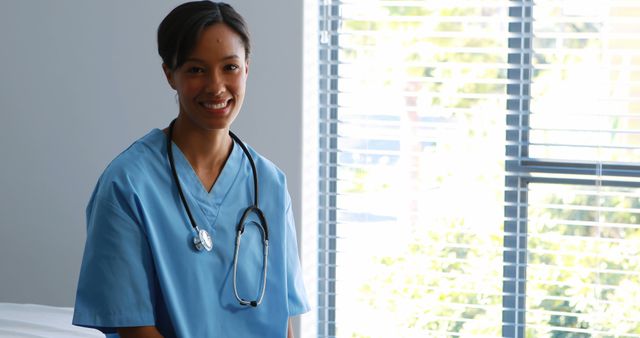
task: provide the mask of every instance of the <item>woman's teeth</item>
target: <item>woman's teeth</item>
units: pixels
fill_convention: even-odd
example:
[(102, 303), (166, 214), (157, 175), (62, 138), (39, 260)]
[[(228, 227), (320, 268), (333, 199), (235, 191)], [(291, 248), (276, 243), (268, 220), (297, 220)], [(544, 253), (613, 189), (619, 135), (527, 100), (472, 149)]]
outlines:
[(208, 109), (221, 109), (226, 107), (229, 101), (224, 101), (226, 102), (219, 103), (213, 104), (215, 103), (203, 103), (204, 107)]

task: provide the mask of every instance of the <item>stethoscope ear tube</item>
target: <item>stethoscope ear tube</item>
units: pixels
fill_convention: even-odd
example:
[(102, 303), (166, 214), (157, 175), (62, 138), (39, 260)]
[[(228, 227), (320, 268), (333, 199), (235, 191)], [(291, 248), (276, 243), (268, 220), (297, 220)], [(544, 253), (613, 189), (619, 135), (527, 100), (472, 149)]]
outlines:
[(240, 297), (237, 288), (237, 270), (239, 253), (244, 227), (238, 229), (236, 237), (236, 244), (234, 252), (233, 273), (233, 284), (234, 294), (240, 305), (256, 307), (261, 304), (265, 294), (266, 286), (268, 262), (268, 251), (269, 253), (268, 239), (266, 239), (266, 234), (262, 225), (258, 225), (263, 237), (263, 260), (262, 283), (257, 300), (250, 301)]
[[(260, 305), (263, 299), (266, 288), (266, 281), (268, 262), (268, 254), (269, 250), (268, 243), (268, 226), (262, 211), (255, 206), (250, 206), (245, 210), (237, 227), (236, 244), (234, 253), (233, 272), (233, 285), (235, 297), (241, 305), (249, 305), (253, 307)], [(237, 273), (238, 259), (241, 242), (241, 238), (245, 229), (245, 223), (248, 217), (251, 213), (255, 213), (259, 217), (259, 222), (252, 222), (257, 225), (261, 232), (263, 244), (263, 261), (262, 282), (261, 289), (257, 300), (251, 301), (245, 299), (239, 296), (237, 289)]]
[(259, 220), (258, 224), (263, 234), (263, 240), (268, 241), (269, 237), (268, 228), (267, 222), (261, 209), (256, 206), (249, 206), (244, 212), (238, 224), (237, 230), (241, 235), (244, 231), (244, 225), (248, 216), (253, 212), (258, 216)]

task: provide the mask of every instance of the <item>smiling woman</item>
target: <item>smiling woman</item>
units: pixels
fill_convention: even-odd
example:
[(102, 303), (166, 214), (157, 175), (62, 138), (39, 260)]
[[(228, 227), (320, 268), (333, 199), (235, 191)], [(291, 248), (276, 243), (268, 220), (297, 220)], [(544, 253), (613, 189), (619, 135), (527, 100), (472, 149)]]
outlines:
[[(194, 25), (185, 25), (184, 29), (176, 30), (176, 21), (196, 20), (188, 10), (177, 10), (174, 17), (168, 16), (160, 26), (158, 33), (158, 48), (163, 61), (163, 69), (172, 88), (176, 90), (180, 101), (180, 114), (177, 123), (187, 122), (191, 127), (209, 130), (223, 128), (231, 123), (238, 114), (243, 103), (249, 66), (250, 40), (248, 31), (242, 18), (229, 5), (219, 5), (220, 22), (212, 23), (205, 27)], [(201, 7), (206, 8), (206, 4), (196, 4)], [(180, 117), (188, 117), (185, 121)]]
[(223, 128), (229, 125), (238, 114), (243, 103), (248, 72), (249, 68), (241, 38), (234, 30), (223, 24), (218, 23), (204, 29), (195, 47), (183, 64), (171, 70), (165, 62), (163, 67), (171, 87), (177, 91), (180, 105), (180, 118), (178, 124), (185, 123), (185, 127), (208, 130), (213, 130)]
[[(167, 81), (177, 94), (179, 105), (178, 117), (165, 130), (155, 129), (137, 141), (113, 160), (99, 179), (87, 209), (87, 238), (78, 287), (73, 324), (127, 337), (204, 337), (227, 336), (251, 337), (292, 337), (289, 318), (309, 310), (300, 270), (293, 213), (284, 173), (229, 131), (243, 104), (249, 63), (249, 36), (243, 19), (230, 5), (201, 0), (180, 5), (165, 18), (158, 29), (158, 47)], [(267, 197), (259, 204), (259, 192)]]

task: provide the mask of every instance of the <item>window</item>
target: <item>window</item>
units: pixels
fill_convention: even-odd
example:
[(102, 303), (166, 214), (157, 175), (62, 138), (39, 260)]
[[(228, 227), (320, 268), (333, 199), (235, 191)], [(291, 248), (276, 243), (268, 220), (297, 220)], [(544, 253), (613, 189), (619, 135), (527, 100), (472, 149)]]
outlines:
[(640, 239), (639, 205), (640, 84), (640, 3), (628, 1), (604, 1), (589, 3), (570, 1), (540, 1), (510, 8), (509, 64), (509, 79), (515, 81), (507, 86), (507, 157), (505, 223), (505, 294), (503, 305), (508, 322), (504, 323), (503, 336), (591, 337), (640, 336), (640, 265), (638, 259)]
[(390, 1), (322, 0), (319, 5), (318, 194), (317, 263), (317, 337), (640, 337), (640, 34), (640, 3), (636, 1), (542, 1), (470, 0)]

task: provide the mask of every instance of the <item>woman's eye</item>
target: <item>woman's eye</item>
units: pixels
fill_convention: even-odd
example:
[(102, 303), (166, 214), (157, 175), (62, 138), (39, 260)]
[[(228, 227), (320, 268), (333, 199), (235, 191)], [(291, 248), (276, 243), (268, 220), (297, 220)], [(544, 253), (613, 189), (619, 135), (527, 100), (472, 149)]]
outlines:
[(187, 69), (188, 74), (189, 73), (200, 73), (204, 72), (204, 69), (200, 67), (191, 67)]
[(224, 66), (225, 70), (229, 71), (233, 71), (239, 69), (239, 66), (234, 64), (230, 64), (228, 65)]

